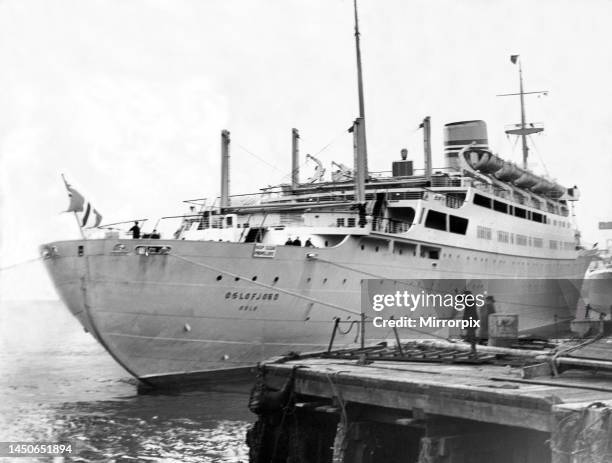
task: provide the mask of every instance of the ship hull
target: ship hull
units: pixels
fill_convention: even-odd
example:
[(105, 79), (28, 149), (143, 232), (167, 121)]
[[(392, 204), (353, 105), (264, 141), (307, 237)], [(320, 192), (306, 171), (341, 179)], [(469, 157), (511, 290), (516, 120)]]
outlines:
[[(77, 319), (128, 372), (145, 383), (156, 385), (206, 378), (229, 377), (246, 372), (259, 361), (291, 352), (319, 351), (328, 347), (335, 317), (347, 322), (336, 334), (334, 347), (348, 346), (357, 342), (358, 329), (351, 321), (360, 320), (362, 279), (374, 278), (410, 279), (437, 278), (487, 279), (498, 278), (514, 282), (497, 308), (498, 313), (519, 313), (519, 331), (541, 335), (562, 333), (573, 316), (581, 283), (589, 259), (553, 260), (505, 257), (483, 251), (448, 248), (437, 260), (397, 254), (389, 243), (381, 239), (349, 236), (337, 247), (316, 249), (291, 246), (276, 246), (272, 256), (263, 257), (254, 252), (255, 244), (178, 240), (127, 240), (107, 239), (57, 242), (44, 246), (54, 254), (45, 259), (47, 269), (62, 300)], [(167, 254), (137, 253), (148, 246), (154, 251), (166, 246)]]
[(585, 299), (592, 309), (600, 313), (608, 315), (612, 314), (612, 268), (606, 268), (595, 270), (587, 273), (584, 283), (584, 287)]

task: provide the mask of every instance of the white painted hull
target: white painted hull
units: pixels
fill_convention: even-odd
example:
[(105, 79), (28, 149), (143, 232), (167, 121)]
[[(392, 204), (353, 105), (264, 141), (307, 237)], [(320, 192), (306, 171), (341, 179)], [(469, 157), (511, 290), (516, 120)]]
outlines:
[[(56, 255), (44, 261), (62, 299), (71, 311), (121, 365), (140, 380), (157, 382), (161, 378), (177, 378), (202, 373), (251, 367), (258, 361), (293, 351), (314, 351), (327, 348), (335, 317), (350, 320), (359, 320), (361, 279), (376, 277), (398, 279), (442, 278), (467, 279), (505, 278), (514, 281), (497, 302), (498, 313), (519, 313), (519, 331), (536, 332), (567, 323), (573, 317), (582, 277), (589, 263), (589, 258), (558, 260), (507, 256), (474, 250), (446, 248), (439, 260), (392, 253), (379, 239), (350, 237), (334, 248), (313, 249), (290, 246), (277, 246), (274, 258), (253, 258), (254, 244), (179, 240), (124, 240), (110, 239), (56, 242), (46, 246), (56, 248)], [(132, 251), (136, 244), (167, 245), (173, 247), (169, 255), (135, 255)], [(335, 347), (356, 342), (357, 327), (349, 333), (336, 335)], [(125, 243), (129, 253), (113, 254), (113, 245)], [(572, 282), (560, 286), (541, 278), (564, 278)], [(355, 314), (343, 312), (313, 300), (351, 309)], [(316, 252), (317, 259), (308, 259), (308, 252)], [(78, 246), (83, 246), (83, 256), (78, 255)], [(231, 274), (243, 277), (238, 282)], [(303, 298), (288, 294), (299, 293)]]

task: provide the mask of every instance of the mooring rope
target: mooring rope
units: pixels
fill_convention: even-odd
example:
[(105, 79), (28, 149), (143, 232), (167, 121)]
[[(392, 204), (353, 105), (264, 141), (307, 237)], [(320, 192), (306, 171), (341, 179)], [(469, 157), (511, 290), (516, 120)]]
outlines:
[(38, 261), (42, 259), (43, 258), (39, 256), (39, 257), (34, 258), (24, 261), (9, 265), (5, 267), (0, 267), (0, 272), (8, 270), (15, 268)]

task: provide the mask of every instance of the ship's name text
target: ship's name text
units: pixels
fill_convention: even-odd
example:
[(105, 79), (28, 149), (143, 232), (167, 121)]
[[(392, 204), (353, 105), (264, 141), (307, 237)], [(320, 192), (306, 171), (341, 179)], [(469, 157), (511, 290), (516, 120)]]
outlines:
[(276, 301), (279, 297), (279, 293), (250, 292), (226, 292), (225, 297), (226, 299), (241, 300), (261, 300)]

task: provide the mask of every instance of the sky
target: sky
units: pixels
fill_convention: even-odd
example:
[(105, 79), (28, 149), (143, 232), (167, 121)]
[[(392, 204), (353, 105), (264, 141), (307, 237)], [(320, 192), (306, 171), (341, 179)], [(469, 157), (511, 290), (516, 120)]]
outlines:
[[(352, 164), (352, 139), (346, 130), (358, 114), (352, 8), (351, 0), (1, 0), (0, 9), (0, 268), (0, 298), (56, 297), (40, 263), (19, 264), (37, 256), (40, 243), (80, 236), (72, 215), (63, 213), (68, 203), (60, 173), (92, 202), (107, 223), (149, 217), (145, 232), (161, 217), (185, 212), (184, 200), (219, 195), (220, 130), (231, 131), (231, 194), (246, 193), (289, 180), (292, 126), (300, 129), (302, 161), (306, 153), (315, 154), (328, 168), (332, 160)], [(495, 97), (518, 91), (518, 68), (509, 61), (510, 54), (520, 54), (527, 91), (548, 90), (548, 96), (526, 96), (527, 120), (545, 123), (545, 134), (534, 136), (529, 168), (581, 189), (582, 199), (576, 206), (576, 220), (586, 243), (605, 242), (607, 236), (597, 230), (597, 221), (612, 221), (612, 111), (612, 103), (611, 1), (515, 0), (360, 0), (359, 5), (370, 170), (387, 170), (405, 146), (418, 168), (422, 166), (422, 134), (417, 128), (424, 116), (431, 116), (434, 166), (442, 166), (442, 128), (445, 123), (475, 118), (487, 121), (491, 148), (505, 159), (521, 162), (520, 144), (504, 136), (504, 127), (520, 120), (518, 97)], [(302, 167), (302, 180), (313, 173), (311, 161)], [(172, 230), (177, 223), (163, 222), (161, 230)]]

